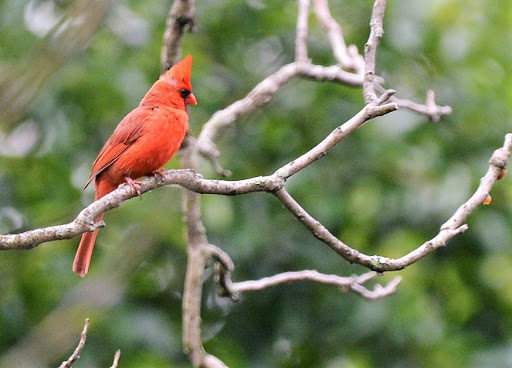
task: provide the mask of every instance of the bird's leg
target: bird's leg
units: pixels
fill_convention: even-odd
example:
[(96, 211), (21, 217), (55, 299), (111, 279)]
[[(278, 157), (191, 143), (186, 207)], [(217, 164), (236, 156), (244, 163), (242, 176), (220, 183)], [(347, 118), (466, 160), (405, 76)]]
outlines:
[(150, 174), (156, 177), (157, 176), (161, 177), (163, 180), (165, 177), (165, 173), (164, 175), (165, 170), (163, 169), (159, 169), (154, 171)]
[(142, 182), (131, 179), (133, 178), (128, 177), (124, 177), (124, 179), (127, 185), (129, 185), (139, 197), (141, 200), (141, 195), (142, 195), (140, 191), (140, 187), (142, 184)]
[(154, 177), (157, 183), (159, 182), (158, 177), (162, 179), (162, 182), (165, 178), (164, 169), (159, 169), (154, 171), (149, 175)]

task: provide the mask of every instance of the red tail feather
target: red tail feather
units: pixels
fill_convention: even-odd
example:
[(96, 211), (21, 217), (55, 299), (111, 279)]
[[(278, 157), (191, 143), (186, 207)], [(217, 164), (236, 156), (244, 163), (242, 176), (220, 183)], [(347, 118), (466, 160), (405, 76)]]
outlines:
[[(99, 229), (97, 229), (92, 232), (86, 233), (83, 234), (73, 263), (73, 272), (84, 278), (87, 273), (90, 265), (90, 263)], [(101, 221), (104, 215), (100, 215), (95, 221), (96, 222)]]

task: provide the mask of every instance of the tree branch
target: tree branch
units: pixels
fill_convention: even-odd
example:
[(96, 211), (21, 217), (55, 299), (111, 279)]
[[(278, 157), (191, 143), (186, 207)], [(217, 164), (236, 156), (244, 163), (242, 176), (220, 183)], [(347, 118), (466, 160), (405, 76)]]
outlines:
[[(198, 194), (191, 191), (185, 191), (183, 195), (183, 211), (187, 228), (187, 267), (186, 272), (182, 307), (183, 315), (183, 336), (184, 350), (188, 355), (195, 367), (210, 367), (223, 366), (220, 361), (215, 362), (210, 365), (205, 361), (209, 356), (204, 349), (201, 338), (201, 309), (202, 289), (204, 274), (204, 270), (209, 256), (205, 253), (205, 247), (207, 243), (206, 232), (201, 219), (200, 198)], [(195, 144), (189, 144), (181, 153), (182, 166), (186, 168), (197, 169), (198, 163), (197, 161), (198, 157)]]
[[(357, 75), (347, 72), (336, 66), (326, 67), (312, 64), (308, 62), (293, 62), (282, 67), (276, 72), (266, 78), (261, 82), (244, 98), (235, 102), (229, 106), (222, 110), (217, 111), (204, 125), (197, 139), (197, 143), (200, 154), (215, 163), (220, 154), (213, 142), (221, 131), (230, 125), (238, 118), (249, 114), (266, 104), (270, 102), (274, 94), (282, 87), (293, 79), (298, 77), (302, 77), (319, 81), (332, 81), (353, 86), (359, 86), (362, 81)], [(219, 175), (223, 173), (218, 171)]]
[(401, 280), (401, 277), (396, 277), (384, 287), (380, 285), (376, 285), (375, 289), (371, 291), (364, 287), (362, 284), (374, 278), (378, 273), (373, 271), (358, 276), (346, 277), (342, 277), (335, 275), (329, 275), (320, 273), (314, 270), (304, 270), (293, 272), (286, 272), (257, 280), (245, 281), (231, 284), (234, 292), (239, 293), (259, 291), (266, 288), (276, 286), (281, 284), (299, 281), (312, 281), (323, 284), (338, 286), (342, 292), (352, 291), (369, 300), (374, 300), (385, 297), (395, 292), (397, 287)]
[(87, 333), (89, 324), (89, 320), (90, 319), (86, 318), (83, 330), (81, 334), (80, 339), (78, 345), (68, 360), (64, 361), (59, 367), (60, 368), (71, 368), (74, 363), (79, 359), (87, 338)]
[(342, 68), (353, 70), (362, 77), (364, 70), (364, 60), (358, 51), (357, 46), (351, 45), (347, 47), (344, 39), (342, 30), (339, 24), (335, 21), (330, 12), (327, 0), (314, 0), (314, 7), (317, 18), (322, 25), (330, 41), (334, 56)]
[(121, 353), (122, 352), (118, 349), (115, 354), (114, 357), (113, 363), (110, 368), (117, 368), (118, 366), (119, 361)]
[(284, 188), (273, 193), (289, 211), (316, 237), (349, 262), (359, 264), (379, 272), (400, 270), (416, 262), (440, 247), (444, 247), (452, 238), (468, 229), (468, 226), (464, 223), (468, 216), (479, 206), (485, 203), (494, 184), (501, 176), (507, 165), (510, 155), (512, 143), (512, 133), (506, 135), (503, 147), (495, 151), (489, 161), (489, 167), (486, 174), (481, 180), (479, 186), (471, 198), (458, 208), (454, 215), (442, 225), (439, 233), (432, 239), (424, 243), (414, 250), (400, 258), (394, 259), (376, 255), (370, 256), (362, 253), (350, 247), (330, 233), (328, 229), (315, 219), (294, 200)]
[(376, 99), (377, 97), (375, 90), (376, 60), (376, 53), (378, 45), (384, 33), (383, 24), (383, 20), (386, 4), (386, 0), (377, 0), (374, 2), (370, 25), (370, 33), (368, 41), (365, 45), (364, 52), (365, 67), (363, 89), (363, 93), (366, 104)]
[(169, 12), (166, 23), (166, 28), (164, 33), (161, 57), (161, 64), (163, 72), (167, 70), (181, 59), (181, 46), (184, 34), (187, 29), (192, 32), (194, 28), (195, 6), (195, 0), (175, 0), (172, 5)]
[(296, 29), (295, 52), (295, 62), (309, 62), (307, 51), (308, 22), (309, 10), (310, 4), (310, 0), (298, 0), (298, 13)]
[[(409, 100), (403, 99), (398, 98), (394, 96), (390, 98), (390, 101), (397, 103), (399, 108), (405, 108), (413, 112), (421, 114), (427, 116), (429, 120), (435, 123), (440, 121), (441, 117), (449, 115), (452, 113), (452, 108), (449, 106), (439, 106), (435, 101), (435, 91), (428, 89), (426, 97), (426, 104), (419, 104)], [(377, 77), (376, 79), (375, 88), (377, 92), (382, 93), (386, 90), (377, 82)]]

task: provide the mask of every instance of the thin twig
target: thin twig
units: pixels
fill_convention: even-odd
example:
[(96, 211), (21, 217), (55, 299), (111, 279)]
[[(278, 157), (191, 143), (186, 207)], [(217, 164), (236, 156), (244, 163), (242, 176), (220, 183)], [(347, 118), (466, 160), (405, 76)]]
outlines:
[(207, 247), (210, 257), (215, 260), (214, 269), (215, 273), (214, 276), (214, 280), (219, 287), (219, 296), (228, 296), (234, 301), (238, 300), (239, 296), (235, 289), (234, 291), (231, 274), (234, 270), (234, 264), (229, 255), (218, 247), (211, 244)]
[(376, 74), (376, 53), (378, 45), (384, 33), (383, 24), (383, 20), (386, 4), (386, 0), (376, 0), (374, 4), (370, 24), (370, 33), (368, 41), (365, 45), (364, 52), (365, 67), (363, 89), (364, 98), (366, 103), (368, 103), (376, 99), (377, 97), (375, 90), (375, 83), (374, 79)]
[(296, 29), (295, 52), (295, 61), (300, 62), (308, 62), (307, 45), (308, 25), (308, 21), (310, 4), (310, 0), (298, 0), (298, 13)]
[(81, 334), (79, 342), (76, 348), (68, 360), (62, 362), (62, 364), (58, 367), (61, 368), (71, 368), (72, 366), (80, 357), (81, 352), (86, 342), (89, 323), (89, 319), (87, 318), (86, 318), (83, 330)]
[(351, 45), (347, 48), (343, 35), (342, 29), (332, 16), (330, 12), (327, 0), (314, 0), (314, 8), (318, 19), (322, 25), (330, 41), (334, 56), (342, 68), (346, 69), (353, 70), (358, 74), (362, 75), (364, 68), (364, 59), (359, 53), (355, 45)]
[[(433, 123), (439, 122), (442, 116), (446, 116), (452, 114), (452, 108), (449, 106), (442, 106), (438, 105), (435, 101), (435, 93), (431, 89), (427, 90), (426, 100), (425, 104), (419, 104), (414, 102), (410, 100), (397, 98), (396, 96), (391, 97), (389, 101), (397, 103), (400, 110), (404, 108), (416, 113), (424, 115), (428, 117), (430, 121), (435, 122)], [(383, 93), (385, 90), (379, 83), (375, 83), (375, 88), (378, 93)]]
[(118, 349), (115, 354), (114, 357), (113, 363), (111, 367), (109, 368), (117, 368), (118, 366), (119, 361), (121, 353), (121, 350)]
[(300, 281), (312, 281), (323, 284), (339, 286), (341, 291), (352, 291), (369, 300), (374, 300), (385, 297), (395, 292), (397, 285), (401, 282), (401, 277), (397, 277), (385, 286), (376, 285), (374, 290), (369, 290), (361, 284), (363, 284), (378, 275), (375, 271), (369, 272), (362, 275), (349, 277), (343, 277), (336, 275), (330, 275), (321, 273), (315, 270), (303, 270), (299, 271), (282, 273), (260, 279), (233, 283), (233, 290), (239, 293), (259, 291), (263, 289), (276, 286), (282, 284)]
[(502, 147), (494, 151), (489, 161), (489, 167), (487, 173), (480, 180), (480, 184), (474, 194), (463, 204), (459, 207), (452, 217), (441, 226), (441, 230), (448, 229), (455, 229), (463, 225), (469, 215), (486, 200), (490, 193), (492, 188), (496, 181), (502, 178), (501, 174), (507, 167), (511, 153), (512, 141), (512, 133), (508, 133), (505, 137), (504, 143)]
[(351, 290), (366, 299), (372, 301), (386, 297), (396, 292), (396, 290), (402, 279), (399, 275), (390, 281), (387, 285), (383, 286), (379, 284), (376, 284), (374, 290), (369, 290), (356, 282), (351, 286)]

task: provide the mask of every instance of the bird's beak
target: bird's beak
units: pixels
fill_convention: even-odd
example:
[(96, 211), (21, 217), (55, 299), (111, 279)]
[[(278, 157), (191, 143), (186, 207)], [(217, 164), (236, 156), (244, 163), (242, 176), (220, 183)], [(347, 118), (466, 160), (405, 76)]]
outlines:
[(197, 105), (197, 100), (193, 94), (194, 93), (190, 93), (188, 97), (185, 99), (185, 103), (188, 104)]

